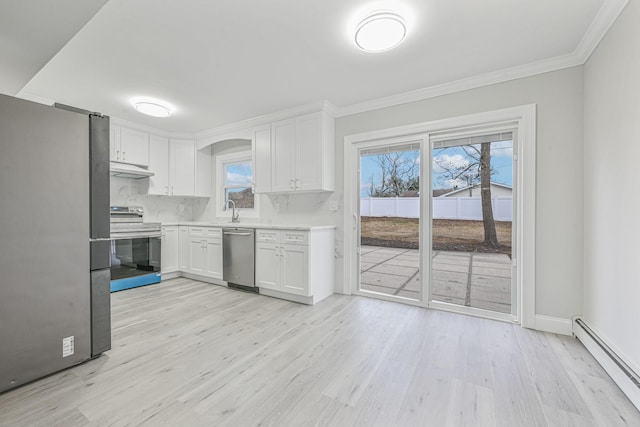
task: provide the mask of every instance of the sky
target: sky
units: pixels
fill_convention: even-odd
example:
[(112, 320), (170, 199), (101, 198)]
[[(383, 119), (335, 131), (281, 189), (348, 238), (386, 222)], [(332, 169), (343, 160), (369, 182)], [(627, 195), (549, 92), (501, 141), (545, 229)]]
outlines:
[(237, 185), (250, 186), (253, 180), (252, 175), (252, 168), (251, 163), (249, 160), (248, 162), (236, 163), (232, 163), (226, 164), (226, 181), (227, 185)]
[[(512, 141), (492, 142), (492, 151), (491, 164), (496, 173), (491, 177), (492, 182), (500, 183), (505, 185), (512, 186), (512, 175), (513, 171), (512, 162)], [(369, 156), (361, 156), (361, 174), (360, 193), (363, 198), (369, 197), (369, 189), (372, 175), (375, 183), (380, 181), (380, 171), (379, 167), (375, 162), (375, 155)], [(468, 157), (460, 147), (450, 147), (448, 148), (434, 150), (433, 155), (449, 164), (454, 165), (463, 166), (469, 162)], [(447, 180), (441, 168), (433, 162), (433, 188), (451, 188), (456, 185), (460, 188), (466, 187), (466, 182), (462, 180), (458, 182), (451, 182)], [(406, 161), (411, 161), (419, 163), (419, 151), (409, 151), (404, 153), (402, 157)]]

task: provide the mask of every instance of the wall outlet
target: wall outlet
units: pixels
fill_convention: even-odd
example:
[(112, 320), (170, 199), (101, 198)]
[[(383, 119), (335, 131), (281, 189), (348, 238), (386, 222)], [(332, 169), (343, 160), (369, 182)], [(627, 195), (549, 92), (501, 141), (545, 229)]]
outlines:
[(334, 211), (336, 211), (338, 209), (338, 205), (337, 201), (330, 201), (329, 204), (329, 210)]
[(67, 337), (63, 338), (62, 343), (62, 356), (63, 358), (74, 354), (74, 336), (69, 336), (71, 337)]

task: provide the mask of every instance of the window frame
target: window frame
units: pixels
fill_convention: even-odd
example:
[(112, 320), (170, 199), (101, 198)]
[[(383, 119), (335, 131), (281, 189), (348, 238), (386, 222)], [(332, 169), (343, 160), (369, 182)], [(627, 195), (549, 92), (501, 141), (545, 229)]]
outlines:
[(252, 173), (252, 181), (249, 186), (252, 190), (254, 197), (254, 208), (237, 208), (242, 218), (259, 218), (259, 198), (255, 191), (255, 163), (252, 151), (243, 151), (234, 153), (224, 154), (216, 156), (216, 207), (217, 217), (231, 218), (232, 213), (232, 209), (225, 209), (226, 195), (227, 188), (246, 188), (247, 186), (234, 185), (226, 186), (226, 166), (230, 164), (247, 163), (251, 163)]

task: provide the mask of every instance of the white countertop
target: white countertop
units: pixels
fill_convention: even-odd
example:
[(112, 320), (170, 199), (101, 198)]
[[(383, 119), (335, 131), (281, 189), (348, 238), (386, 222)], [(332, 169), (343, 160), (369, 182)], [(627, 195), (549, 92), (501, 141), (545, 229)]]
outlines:
[(244, 222), (235, 223), (227, 222), (205, 222), (183, 221), (178, 221), (176, 222), (163, 222), (162, 226), (191, 226), (214, 227), (232, 227), (262, 229), (276, 229), (297, 230), (306, 231), (326, 229), (335, 229), (337, 226), (329, 225), (318, 226), (302, 225), (274, 224), (267, 224)]

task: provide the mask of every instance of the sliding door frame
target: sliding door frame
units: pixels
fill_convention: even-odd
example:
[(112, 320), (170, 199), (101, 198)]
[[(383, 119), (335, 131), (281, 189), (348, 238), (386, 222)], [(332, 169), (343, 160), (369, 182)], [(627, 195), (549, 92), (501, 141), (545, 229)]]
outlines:
[[(420, 298), (417, 300), (400, 296), (385, 294), (380, 292), (361, 290), (360, 287), (360, 239), (361, 235), (360, 222), (360, 193), (358, 189), (356, 204), (356, 212), (353, 217), (355, 226), (355, 249), (357, 253), (355, 261), (355, 268), (358, 275), (354, 284), (351, 294), (363, 296), (374, 296), (375, 298), (418, 306), (427, 307), (428, 303), (427, 293), (423, 284), (429, 277), (424, 268), (424, 257), (421, 256), (419, 262), (419, 274), (421, 286), (419, 293)], [(378, 148), (387, 147), (391, 149), (395, 146), (400, 146), (408, 144), (415, 144), (420, 146), (420, 161), (421, 161), (419, 178), (421, 188), (425, 178), (427, 178), (422, 157), (425, 150), (428, 149), (428, 139), (425, 139), (426, 134), (411, 134), (388, 138), (383, 138), (375, 140), (369, 140), (358, 142), (353, 144), (356, 151), (356, 155), (358, 182), (360, 182), (360, 161), (361, 151)], [(419, 234), (420, 247), (425, 239), (424, 228), (424, 215), (428, 213), (424, 208), (422, 201), (425, 197), (420, 197)], [(350, 169), (352, 174), (354, 169)]]
[[(517, 154), (516, 182), (519, 187), (516, 193), (515, 216), (518, 226), (516, 248), (519, 263), (515, 268), (519, 290), (519, 316), (514, 321), (530, 328), (535, 327), (535, 276), (536, 260), (535, 256), (536, 162), (536, 104), (521, 106), (404, 126), (351, 135), (344, 137), (344, 189), (343, 292), (348, 295), (357, 293), (360, 275), (358, 254), (360, 177), (355, 172), (359, 167), (359, 146), (370, 144), (380, 140), (382, 145), (408, 139), (423, 140), (422, 161), (430, 160), (431, 150), (430, 135), (457, 130), (464, 132), (475, 128), (484, 129), (488, 126), (499, 126), (513, 123), (516, 130), (516, 137), (514, 141), (514, 150)], [(421, 167), (422, 182), (430, 186), (431, 167)], [(422, 295), (423, 302), (417, 303), (413, 300), (413, 305), (429, 306), (428, 297), (423, 290)], [(465, 314), (496, 318), (494, 316), (483, 316), (482, 310), (469, 312), (465, 310)], [(428, 280), (429, 276), (425, 272), (421, 261), (421, 276)], [(421, 228), (424, 234), (425, 218), (421, 214)], [(423, 197), (430, 207), (430, 197)], [(433, 305), (433, 308), (448, 309), (439, 305)], [(431, 248), (422, 252), (431, 254)], [(420, 241), (427, 241), (425, 234)], [(423, 287), (431, 285), (423, 282)]]

